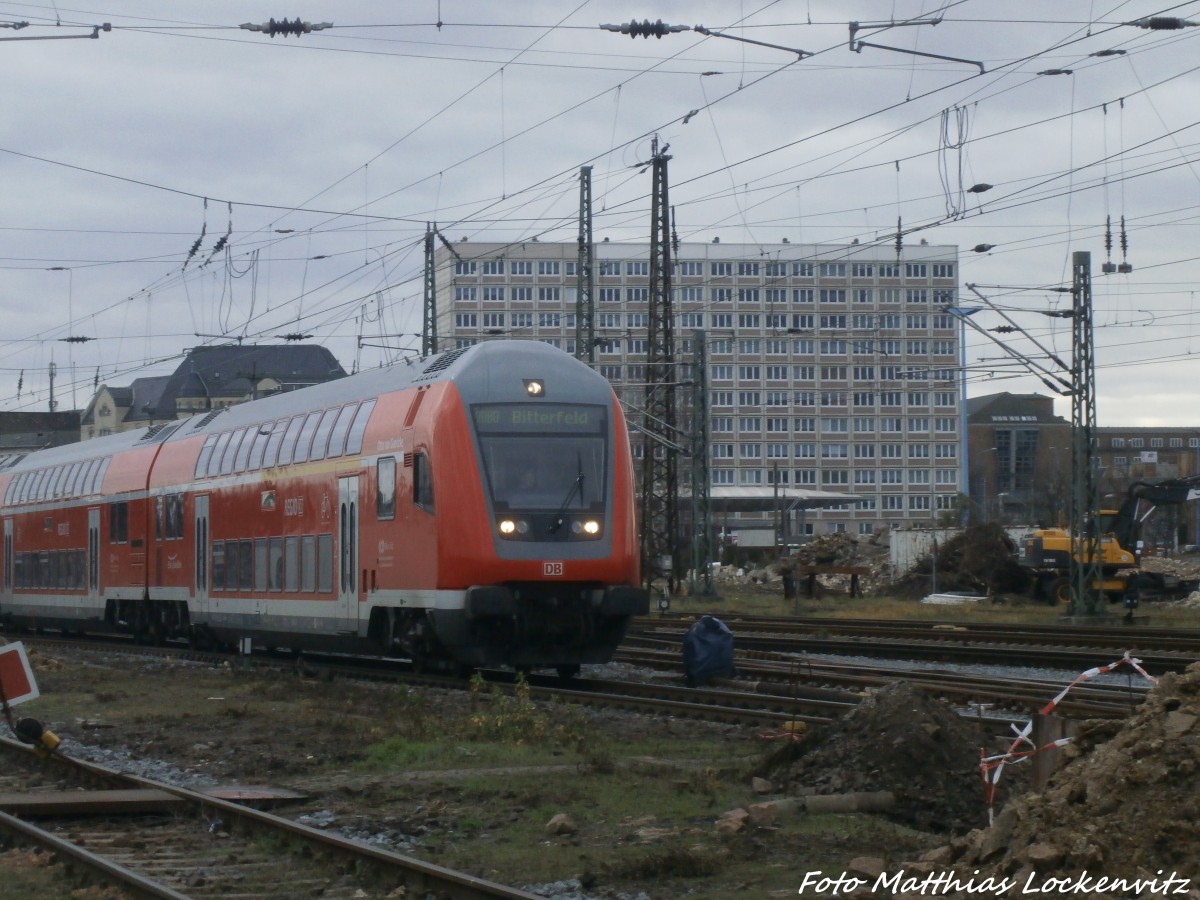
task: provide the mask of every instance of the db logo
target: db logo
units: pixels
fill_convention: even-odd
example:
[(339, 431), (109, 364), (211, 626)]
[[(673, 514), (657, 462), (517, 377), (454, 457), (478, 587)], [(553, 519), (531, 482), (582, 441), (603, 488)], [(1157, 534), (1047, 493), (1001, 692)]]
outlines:
[(564, 574), (563, 568), (564, 564), (560, 561), (552, 562), (543, 562), (543, 575), (547, 577), (558, 577)]

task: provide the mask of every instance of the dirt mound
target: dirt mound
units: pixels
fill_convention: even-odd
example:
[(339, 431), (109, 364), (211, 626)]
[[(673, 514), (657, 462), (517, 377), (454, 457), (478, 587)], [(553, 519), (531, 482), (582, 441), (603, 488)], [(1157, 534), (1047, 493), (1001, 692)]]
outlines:
[(1119, 878), (1153, 877), (1159, 869), (1194, 878), (1197, 847), (1200, 843), (1200, 795), (1196, 790), (1200, 752), (1200, 663), (1194, 663), (1183, 674), (1166, 674), (1134, 716), (1122, 723), (1091, 722), (1063, 752), (1067, 762), (1054, 773), (1046, 790), (1015, 799), (999, 813), (993, 826), (952, 844), (958, 871), (980, 868), (981, 874), (1015, 878), (1019, 891), (1033, 871), (1039, 884), (1049, 877), (1080, 877), (1080, 872)]
[(868, 791), (891, 791), (897, 799), (892, 817), (925, 830), (965, 832), (986, 822), (986, 811), (978, 766), (981, 738), (977, 725), (906, 682), (896, 682), (875, 692), (842, 718), (781, 749), (766, 765), (763, 775), (797, 795)]
[[(938, 588), (943, 591), (977, 591), (992, 596), (1003, 593), (1025, 593), (1029, 587), (1029, 573), (1017, 562), (1017, 547), (1001, 526), (994, 522), (969, 526), (940, 544), (937, 555)], [(901, 579), (890, 586), (889, 592), (897, 596), (917, 598), (929, 593), (934, 562), (933, 555), (927, 555)]]

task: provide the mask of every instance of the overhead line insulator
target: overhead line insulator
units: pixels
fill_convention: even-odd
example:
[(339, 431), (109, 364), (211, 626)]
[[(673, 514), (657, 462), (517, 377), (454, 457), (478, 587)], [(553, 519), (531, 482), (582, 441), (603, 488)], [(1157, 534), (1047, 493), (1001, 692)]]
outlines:
[(602, 29), (629, 35), (632, 38), (640, 37), (647, 38), (652, 35), (660, 39), (668, 33), (675, 33), (690, 30), (690, 26), (682, 25), (668, 25), (660, 19), (652, 22), (646, 18), (639, 23), (636, 19), (619, 25), (607, 24), (600, 25)]
[(276, 20), (272, 17), (266, 24), (244, 23), (238, 27), (244, 30), (266, 33), (272, 38), (278, 34), (285, 36), (294, 35), (298, 36), (304, 34), (333, 27), (333, 23), (328, 22), (322, 23), (303, 22), (298, 16), (293, 22), (286, 19)]

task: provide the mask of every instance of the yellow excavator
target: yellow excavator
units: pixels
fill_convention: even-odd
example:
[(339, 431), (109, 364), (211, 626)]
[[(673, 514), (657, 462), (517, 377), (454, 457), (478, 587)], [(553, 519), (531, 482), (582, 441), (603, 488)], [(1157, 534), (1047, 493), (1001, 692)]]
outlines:
[[(1142, 545), (1141, 534), (1142, 525), (1158, 506), (1183, 503), (1200, 497), (1200, 475), (1153, 482), (1135, 482), (1129, 488), (1119, 509), (1100, 510), (1098, 521), (1099, 584), (1095, 585), (1111, 602), (1125, 602), (1127, 606), (1135, 606), (1142, 592), (1160, 595), (1183, 593), (1190, 586), (1171, 576), (1140, 569)], [(1020, 563), (1033, 575), (1033, 597), (1050, 603), (1070, 601), (1069, 564), (1072, 547), (1072, 535), (1069, 529), (1058, 527), (1037, 529), (1026, 538), (1021, 549)]]

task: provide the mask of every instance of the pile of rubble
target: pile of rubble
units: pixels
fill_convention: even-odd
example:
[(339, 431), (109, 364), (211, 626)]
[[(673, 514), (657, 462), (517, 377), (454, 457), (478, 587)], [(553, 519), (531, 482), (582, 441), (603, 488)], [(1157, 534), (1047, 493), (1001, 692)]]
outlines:
[[(733, 585), (763, 585), (781, 591), (784, 572), (789, 573), (801, 587), (806, 574), (801, 574), (802, 567), (843, 568), (847, 567), (866, 568), (866, 573), (859, 576), (859, 589), (864, 593), (877, 593), (888, 585), (890, 578), (889, 547), (886, 529), (879, 533), (859, 537), (844, 532), (815, 537), (791, 555), (758, 567), (739, 568), (731, 566), (722, 567), (716, 574), (717, 583)], [(823, 573), (817, 575), (817, 584), (823, 589), (839, 593), (849, 593), (851, 574)]]
[[(794, 795), (852, 794), (889, 791), (896, 798), (889, 817), (924, 830), (962, 833), (986, 823), (986, 807), (979, 769), (980, 746), (984, 739), (977, 722), (958, 715), (952, 708), (905, 682), (895, 682), (878, 690), (841, 718), (778, 750), (758, 774)], [(1019, 776), (1001, 784), (1006, 792), (1013, 790), (1022, 780)]]
[[(1051, 878), (1080, 879), (1082, 871), (1095, 878), (1166, 878), (1171, 872), (1195, 880), (1196, 847), (1200, 845), (1200, 796), (1196, 791), (1196, 777), (1200, 764), (1200, 662), (1183, 672), (1165, 675), (1134, 716), (1123, 722), (1090, 722), (1063, 751), (1066, 762), (1055, 772), (1045, 790), (1016, 798), (1001, 811), (992, 826), (953, 841), (941, 858), (960, 872), (977, 872), (976, 878), (1009, 878), (1018, 886), (1000, 896), (1014, 896), (1032, 877), (1037, 885)], [(1106, 890), (1096, 886), (1086, 894), (1093, 898), (1141, 895), (1139, 891)]]
[(936, 557), (937, 573), (936, 582), (931, 576), (935, 562), (933, 556), (926, 556), (899, 580), (887, 586), (887, 592), (895, 596), (917, 598), (929, 593), (931, 584), (936, 583), (941, 591), (969, 591), (991, 596), (1002, 594), (1026, 594), (1031, 586), (1029, 573), (1018, 562), (1016, 545), (1001, 526), (994, 522), (968, 526), (941, 543)]

